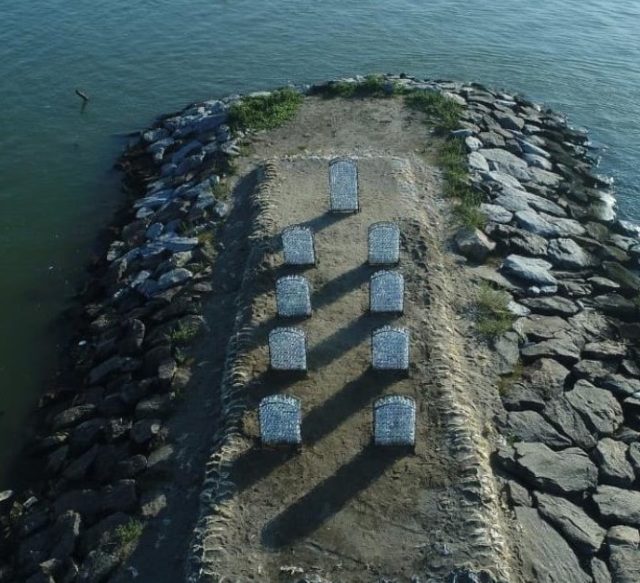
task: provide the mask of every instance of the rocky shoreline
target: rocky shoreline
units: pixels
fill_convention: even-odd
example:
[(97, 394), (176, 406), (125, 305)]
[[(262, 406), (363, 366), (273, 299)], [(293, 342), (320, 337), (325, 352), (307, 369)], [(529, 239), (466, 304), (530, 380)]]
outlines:
[(494, 458), (502, 473), (507, 500), (523, 533), (522, 562), (529, 565), (529, 580), (576, 582), (640, 581), (639, 529), (640, 525), (640, 354), (636, 345), (640, 335), (640, 225), (617, 219), (610, 181), (594, 173), (586, 133), (570, 128), (563, 118), (516, 96), (479, 89), (464, 89), (456, 94), (466, 102), (463, 127), (452, 134), (465, 141), (471, 182), (486, 195), (480, 208), (488, 221), (482, 229), (464, 228), (455, 235), (458, 250), (476, 264), (486, 262), (492, 265), (472, 268), (474, 276), (509, 294), (507, 308), (514, 317), (512, 329), (492, 340), (498, 357), (497, 372), (505, 377), (500, 389), (504, 411), (497, 417), (505, 439)]
[[(449, 136), (465, 144), (470, 184), (484, 198), (479, 210), (487, 218), (481, 228), (463, 227), (454, 238), (470, 276), (506, 293), (510, 329), (492, 338), (503, 409), (496, 414), (503, 437), (493, 459), (513, 521), (522, 535), (518, 558), (529, 580), (579, 582), (640, 581), (640, 354), (635, 346), (640, 336), (640, 226), (617, 219), (610, 181), (596, 174), (586, 133), (571, 128), (562, 117), (523, 98), (472, 84), (424, 81), (402, 76), (384, 76), (382, 90), (436, 90), (463, 107), (460, 127)], [(214, 324), (203, 317), (203, 305), (212, 292), (212, 272), (221, 248), (215, 237), (231, 210), (226, 187), (244, 135), (228, 126), (230, 108), (241, 96), (191, 105), (177, 114), (162, 117), (127, 150), (120, 162), (129, 199), (111, 231), (112, 238), (79, 301), (76, 333), (68, 348), (69, 371), (62, 386), (41, 398), (37, 434), (27, 453), (43, 476), (29, 491), (5, 494), (0, 504), (2, 532), (0, 582), (100, 582), (115, 578), (144, 524), (148, 490), (169, 475), (175, 449), (165, 421), (179, 402), (191, 376), (189, 351), (197, 336)], [(335, 82), (298, 89), (314, 95), (330, 89)], [(339, 83), (362, 84), (360, 77)]]

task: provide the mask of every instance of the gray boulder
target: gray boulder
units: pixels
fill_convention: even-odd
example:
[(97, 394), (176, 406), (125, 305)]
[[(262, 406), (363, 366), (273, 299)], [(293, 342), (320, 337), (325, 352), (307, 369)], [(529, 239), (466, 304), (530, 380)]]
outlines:
[(532, 210), (523, 210), (515, 213), (515, 221), (521, 228), (544, 237), (556, 238), (560, 237), (577, 236), (584, 234), (584, 229), (579, 222), (572, 219), (557, 217), (542, 212), (538, 213)]
[(636, 442), (629, 444), (628, 456), (631, 463), (634, 469), (637, 478), (640, 479), (640, 442)]
[(612, 579), (607, 566), (605, 562), (595, 557), (591, 559), (590, 568), (593, 579), (593, 583), (612, 583)]
[(158, 290), (164, 290), (184, 283), (193, 278), (193, 273), (187, 269), (183, 268), (175, 268), (168, 272), (163, 274), (157, 281)]
[(525, 122), (523, 119), (511, 113), (500, 111), (495, 111), (493, 116), (500, 125), (502, 127), (508, 130), (520, 131), (524, 128)]
[(609, 531), (607, 535), (607, 540), (609, 548), (609, 562), (612, 574), (616, 583), (637, 583), (640, 579), (640, 535), (637, 529), (623, 526), (614, 526)]
[(616, 262), (605, 261), (602, 265), (604, 271), (607, 277), (613, 280), (621, 285), (623, 289), (635, 294), (640, 293), (640, 276), (637, 275)]
[(597, 296), (593, 298), (594, 305), (608, 315), (624, 319), (636, 317), (638, 313), (638, 306), (632, 301), (616, 293), (610, 293)]
[(546, 420), (562, 433), (568, 436), (574, 444), (584, 449), (588, 450), (595, 447), (596, 441), (591, 431), (586, 425), (580, 414), (576, 411), (568, 400), (565, 395), (563, 395), (546, 404), (542, 413)]
[(509, 223), (513, 218), (513, 213), (496, 204), (481, 203), (480, 208), (481, 212), (486, 216), (488, 221), (503, 224)]
[(536, 343), (525, 345), (521, 350), (521, 354), (524, 359), (529, 361), (541, 358), (550, 358), (558, 361), (563, 364), (571, 365), (579, 360), (580, 350), (571, 338), (567, 337), (554, 338)]
[(520, 301), (535, 313), (550, 316), (571, 316), (579, 313), (579, 308), (576, 303), (566, 298), (559, 296), (546, 296), (548, 297), (524, 298)]
[(464, 227), (456, 233), (455, 238), (456, 245), (459, 251), (466, 257), (479, 262), (483, 261), (495, 248), (496, 244), (487, 237), (483, 232), (478, 229)]
[(592, 263), (592, 259), (576, 242), (571, 239), (563, 238), (553, 240), (549, 243), (548, 250), (548, 256), (551, 262), (558, 267), (568, 269), (583, 269), (589, 267)]
[(541, 518), (536, 509), (524, 507), (515, 507), (517, 521), (522, 530), (523, 540), (527, 542), (522, 547), (522, 554), (524, 575), (526, 581), (538, 581), (548, 583), (591, 583), (591, 579), (582, 569), (574, 552), (565, 540), (551, 525)]
[(602, 545), (607, 531), (601, 527), (578, 506), (561, 497), (535, 492), (534, 497), (537, 503), (537, 507), (540, 514), (560, 531), (570, 543), (582, 553), (590, 555), (596, 554)]
[(609, 359), (622, 359), (626, 354), (626, 347), (624, 343), (618, 342), (611, 340), (587, 343), (583, 350), (583, 355), (587, 358), (606, 360)]
[(521, 323), (520, 331), (529, 341), (544, 340), (566, 335), (572, 328), (571, 324), (564, 319), (557, 316), (546, 316), (533, 314), (519, 322)]
[(571, 441), (565, 436), (561, 434), (547, 422), (544, 419), (540, 414), (534, 411), (514, 411), (509, 413), (508, 412), (505, 430), (506, 435), (519, 441), (528, 442), (540, 442), (552, 448), (566, 448), (572, 445)]
[(593, 453), (594, 459), (599, 467), (599, 482), (602, 483), (620, 487), (628, 487), (632, 485), (635, 479), (635, 474), (633, 468), (627, 458), (628, 446), (621, 442), (606, 437), (599, 442)]
[(629, 490), (607, 485), (600, 485), (592, 498), (597, 508), (598, 513), (603, 520), (611, 524), (622, 524), (632, 526), (636, 528), (640, 527), (640, 492), (635, 490)]
[(483, 172), (487, 172), (490, 170), (489, 165), (486, 159), (482, 156), (480, 152), (476, 151), (471, 151), (468, 156), (468, 164), (471, 169), (477, 170)]
[(581, 492), (595, 488), (597, 481), (598, 470), (584, 451), (578, 448), (569, 448), (559, 451), (554, 451), (542, 443), (517, 443), (514, 447), (516, 454), (516, 466), (520, 474), (526, 482), (546, 492), (564, 495)]
[(623, 422), (622, 409), (618, 401), (609, 391), (597, 388), (586, 381), (580, 379), (572, 390), (566, 393), (566, 398), (573, 407), (582, 417), (588, 428), (600, 435), (612, 435)]
[(532, 285), (543, 286), (553, 286), (557, 285), (557, 281), (550, 271), (552, 266), (549, 262), (539, 259), (525, 257), (512, 254), (506, 257), (502, 265), (502, 269), (505, 273)]
[(615, 363), (596, 360), (585, 359), (576, 364), (572, 369), (575, 376), (579, 379), (584, 379), (592, 383), (599, 384), (605, 379), (614, 371), (616, 367)]

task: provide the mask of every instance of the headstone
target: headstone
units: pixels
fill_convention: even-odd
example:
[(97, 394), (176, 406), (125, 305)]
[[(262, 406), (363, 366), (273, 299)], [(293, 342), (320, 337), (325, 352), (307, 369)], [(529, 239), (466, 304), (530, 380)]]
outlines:
[(374, 313), (402, 313), (404, 306), (404, 278), (400, 273), (389, 271), (378, 271), (371, 276), (370, 283), (370, 310)]
[(330, 163), (329, 168), (330, 196), (330, 208), (331, 212), (344, 213), (355, 212), (359, 211), (358, 188), (358, 175), (356, 162), (352, 159), (335, 159)]
[(276, 294), (277, 312), (280, 317), (303, 317), (311, 315), (311, 306), (309, 284), (305, 277), (297, 275), (292, 275), (279, 278), (276, 283)]
[(313, 234), (310, 228), (298, 226), (291, 226), (284, 229), (281, 236), (283, 249), (284, 261), (285, 265), (300, 266), (315, 265), (316, 261)]
[(259, 406), (259, 416), (261, 440), (264, 445), (296, 445), (301, 443), (301, 409), (299, 400), (288, 395), (272, 395), (262, 399)]
[(307, 371), (307, 357), (306, 359), (307, 345), (306, 336), (303, 330), (295, 328), (276, 328), (270, 332), (269, 338), (270, 365), (273, 370), (280, 371)]
[(380, 446), (415, 446), (415, 438), (416, 406), (413, 399), (402, 396), (394, 395), (381, 398), (374, 403), (374, 444)]
[(399, 228), (396, 224), (389, 222), (380, 222), (370, 225), (368, 232), (368, 262), (372, 265), (396, 264), (399, 260), (400, 232)]
[(407, 330), (403, 328), (394, 328), (387, 326), (375, 330), (372, 334), (372, 367), (377, 370), (408, 370), (409, 364), (409, 334)]

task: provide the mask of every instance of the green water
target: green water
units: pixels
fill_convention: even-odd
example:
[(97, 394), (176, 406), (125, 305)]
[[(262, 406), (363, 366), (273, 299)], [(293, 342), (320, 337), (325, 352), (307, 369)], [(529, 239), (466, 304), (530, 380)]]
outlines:
[[(27, 412), (47, 383), (55, 353), (53, 323), (75, 290), (98, 228), (105, 225), (120, 200), (118, 177), (110, 168), (125, 142), (122, 134), (146, 126), (157, 114), (181, 108), (189, 102), (238, 91), (268, 88), (291, 81), (312, 81), (337, 76), (378, 71), (405, 72), (427, 77), (475, 80), (525, 93), (570, 114), (573, 123), (590, 127), (594, 140), (610, 147), (604, 154), (602, 170), (616, 177), (622, 214), (637, 218), (640, 181), (635, 165), (640, 158), (640, 4), (635, 0), (542, 1), (536, 3), (403, 0), (337, 2), (283, 1), (141, 0), (137, 2), (73, 0), (30, 0), (26, 2), (0, 1), (0, 86), (0, 276), (0, 468), (4, 468), (9, 455), (18, 449)], [(73, 89), (80, 87), (92, 97), (88, 108), (82, 113)]]

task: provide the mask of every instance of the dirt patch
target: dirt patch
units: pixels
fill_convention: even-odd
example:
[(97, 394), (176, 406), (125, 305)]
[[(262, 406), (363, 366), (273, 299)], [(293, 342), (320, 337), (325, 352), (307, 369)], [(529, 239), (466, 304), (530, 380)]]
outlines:
[[(468, 284), (459, 278), (454, 262), (443, 250), (445, 215), (437, 175), (425, 159), (425, 127), (397, 101), (327, 102), (307, 99), (295, 121), (256, 140), (250, 160), (239, 166), (239, 176), (252, 171), (257, 163), (269, 158), (269, 180), (265, 183), (268, 238), (260, 268), (250, 282), (249, 326), (242, 331), (245, 336), (241, 393), (245, 409), (223, 473), (224, 491), (212, 513), (224, 515), (224, 526), (212, 518), (205, 539), (205, 573), (234, 580), (289, 580), (302, 572), (322, 574), (333, 580), (372, 581), (384, 577), (407, 582), (418, 576), (441, 577), (456, 565), (467, 564), (507, 571), (507, 565), (496, 566), (496, 557), (504, 552), (493, 487), (486, 474), (488, 448), (481, 437), (484, 419), (473, 410), (473, 395), (490, 391), (474, 363), (481, 353), (470, 351), (455, 324), (456, 306), (469, 295)], [(290, 224), (307, 224), (316, 232), (317, 266), (304, 272), (312, 287), (313, 317), (297, 323), (307, 331), (309, 342), (309, 373), (304, 379), (275, 376), (268, 371), (267, 334), (278, 324), (273, 291), (276, 277), (292, 272), (281, 265), (277, 234)], [(375, 270), (365, 264), (367, 226), (379, 220), (397, 221), (404, 235), (399, 269), (406, 279), (405, 315), (392, 319), (368, 314), (368, 279)], [(256, 405), (263, 396), (283, 392), (300, 398), (303, 406), (303, 448), (298, 454), (261, 449), (257, 435)], [(414, 453), (387, 451), (371, 447), (372, 403), (378, 396), (403, 393), (416, 399), (418, 410), (417, 446)], [(408, 377), (379, 375), (370, 370), (370, 331), (390, 321), (411, 331), (411, 369)], [(358, 158), (362, 212), (352, 215), (328, 215), (328, 160), (344, 153)], [(468, 395), (458, 410), (460, 393)]]

